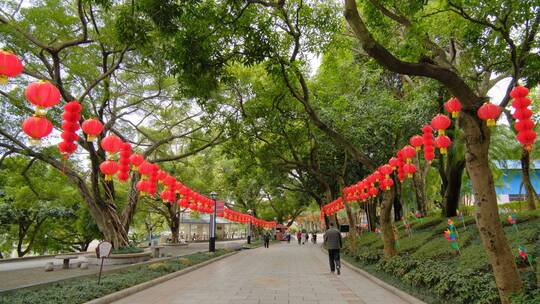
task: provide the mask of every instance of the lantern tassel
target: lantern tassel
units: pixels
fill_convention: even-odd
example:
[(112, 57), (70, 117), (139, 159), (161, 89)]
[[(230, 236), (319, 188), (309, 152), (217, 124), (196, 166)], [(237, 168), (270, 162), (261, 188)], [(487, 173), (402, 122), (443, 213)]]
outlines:
[(445, 130), (443, 129), (439, 129), (438, 132), (438, 134), (442, 136), (443, 135), (445, 135)]
[(440, 153), (444, 155), (447, 154), (447, 148), (440, 148)]
[(105, 181), (111, 181), (112, 180), (112, 176), (110, 175), (105, 175)]
[(496, 123), (495, 119), (488, 119), (487, 122), (487, 126), (490, 127), (495, 126), (496, 124)]
[(4, 85), (8, 83), (8, 77), (5, 75), (0, 75), (0, 84)]
[(94, 142), (96, 137), (93, 135), (87, 135), (87, 142)]
[(458, 116), (459, 112), (452, 112), (452, 116), (455, 120)]

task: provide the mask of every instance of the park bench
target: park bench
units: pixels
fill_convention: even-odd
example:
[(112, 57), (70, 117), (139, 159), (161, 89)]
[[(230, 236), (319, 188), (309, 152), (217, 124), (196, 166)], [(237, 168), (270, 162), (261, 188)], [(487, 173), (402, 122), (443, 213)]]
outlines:
[(59, 259), (63, 260), (63, 264), (62, 268), (65, 269), (69, 269), (69, 260), (72, 259), (76, 259), (79, 257), (76, 255), (59, 255), (54, 257), (56, 258), (54, 259)]

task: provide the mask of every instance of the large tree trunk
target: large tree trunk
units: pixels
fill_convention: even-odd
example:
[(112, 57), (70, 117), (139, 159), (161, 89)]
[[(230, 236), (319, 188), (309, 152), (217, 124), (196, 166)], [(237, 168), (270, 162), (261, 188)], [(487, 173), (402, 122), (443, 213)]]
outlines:
[(490, 138), (490, 132), (485, 123), (476, 117), (476, 111), (472, 111), (472, 115), (468, 113), (462, 116), (461, 124), (464, 131), (467, 149), (466, 158), (466, 165), (473, 187), (476, 206), (475, 216), (479, 232), (487, 254), (491, 264), (499, 292), (503, 303), (509, 303), (509, 296), (513, 293), (517, 292), (522, 289), (522, 282), (513, 256), (500, 221), (499, 216), (493, 177), (489, 166), (488, 153)]
[(116, 211), (114, 205), (105, 202), (97, 203), (92, 198), (83, 196), (88, 206), (89, 210), (105, 240), (111, 242), (114, 248), (124, 247), (129, 245), (129, 241), (127, 232), (121, 220)]
[(465, 166), (465, 160), (460, 160), (456, 161), (449, 160), (445, 171), (446, 179), (446, 186), (444, 190), (443, 201), (442, 203), (444, 211), (446, 217), (452, 217), (456, 216), (460, 198), (462, 181), (462, 177)]
[(368, 199), (365, 204), (365, 209), (367, 217), (368, 223), (368, 227), (371, 232), (373, 232), (376, 230), (377, 224), (376, 204), (377, 203), (371, 200), (373, 199)]
[(530, 152), (522, 148), (521, 164), (522, 172), (522, 182), (525, 188), (526, 192), (526, 196), (527, 206), (529, 210), (536, 210), (536, 193), (534, 188), (531, 182), (530, 173)]
[(394, 189), (388, 191), (384, 191), (382, 195), (381, 216), (381, 226), (383, 234), (384, 251), (384, 255), (387, 259), (396, 255), (395, 242), (395, 237), (392, 222), (392, 207), (395, 196)]
[(179, 238), (179, 231), (180, 219), (178, 211), (178, 206), (174, 203), (170, 203), (166, 205), (168, 210), (169, 216), (169, 220), (166, 222), (168, 222), (172, 237), (172, 244), (178, 244)]
[[(359, 231), (356, 223), (356, 219), (354, 215), (349, 204), (350, 203), (344, 202), (344, 204), (348, 221), (349, 227), (349, 233), (353, 238), (357, 236)], [(344, 186), (344, 181), (342, 177), (338, 176), (336, 177), (339, 189), (339, 193), (342, 193)]]

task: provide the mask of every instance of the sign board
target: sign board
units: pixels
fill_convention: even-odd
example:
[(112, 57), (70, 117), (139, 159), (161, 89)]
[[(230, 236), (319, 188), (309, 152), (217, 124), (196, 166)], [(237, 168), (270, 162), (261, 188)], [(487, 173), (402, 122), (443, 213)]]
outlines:
[(345, 233), (349, 232), (349, 225), (340, 225), (340, 227), (339, 231), (341, 232), (345, 232)]
[(224, 211), (225, 206), (225, 202), (223, 201), (216, 201), (216, 211), (219, 215), (219, 213), (223, 213)]
[(110, 256), (112, 249), (112, 244), (109, 242), (104, 241), (104, 242), (99, 243), (99, 244), (96, 249), (96, 254), (97, 258), (106, 258)]

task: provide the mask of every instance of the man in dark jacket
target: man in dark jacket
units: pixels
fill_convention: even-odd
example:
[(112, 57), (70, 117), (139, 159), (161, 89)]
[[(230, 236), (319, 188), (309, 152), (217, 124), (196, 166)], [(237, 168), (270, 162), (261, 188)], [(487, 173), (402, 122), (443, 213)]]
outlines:
[(269, 248), (269, 244), (270, 240), (271, 237), (269, 232), (267, 230), (264, 236), (264, 246), (265, 248)]
[(341, 233), (335, 227), (335, 223), (330, 223), (330, 228), (325, 232), (324, 237), (324, 244), (323, 244), (328, 251), (330, 267), (332, 274), (337, 270), (337, 274), (340, 275), (340, 250), (342, 247), (342, 242)]

